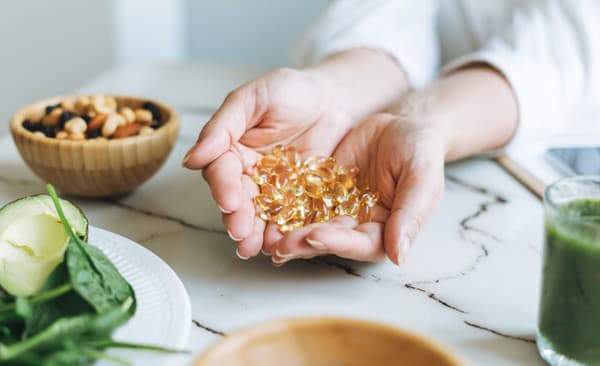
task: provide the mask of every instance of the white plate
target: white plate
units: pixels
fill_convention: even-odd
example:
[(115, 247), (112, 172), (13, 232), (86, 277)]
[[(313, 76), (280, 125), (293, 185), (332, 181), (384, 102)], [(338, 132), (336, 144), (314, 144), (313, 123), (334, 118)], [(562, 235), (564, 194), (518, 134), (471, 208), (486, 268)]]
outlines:
[[(170, 267), (160, 258), (144, 247), (128, 239), (105, 230), (90, 226), (89, 237), (90, 244), (99, 247), (115, 265), (123, 276), (132, 286), (135, 292), (137, 300), (137, 309), (134, 317), (115, 332), (114, 339), (121, 341), (157, 345), (177, 349), (187, 349), (191, 324), (191, 306), (189, 297), (181, 281)], [(137, 350), (112, 350), (112, 354), (126, 359), (134, 365), (172, 365), (181, 360), (182, 355), (173, 355)], [(98, 365), (110, 364), (102, 362)]]

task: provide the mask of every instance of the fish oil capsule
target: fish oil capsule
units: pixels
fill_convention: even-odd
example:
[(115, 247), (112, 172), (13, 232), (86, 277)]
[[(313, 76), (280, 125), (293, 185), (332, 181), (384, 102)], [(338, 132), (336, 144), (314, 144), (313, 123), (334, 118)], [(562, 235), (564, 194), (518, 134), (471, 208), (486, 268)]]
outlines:
[(268, 211), (267, 211), (270, 218), (272, 218), (276, 216), (283, 208), (284, 207), (283, 205), (278, 203), (274, 203), (268, 207)]
[(257, 163), (258, 168), (265, 168), (269, 169), (273, 168), (277, 166), (280, 160), (280, 158), (274, 155), (265, 155), (259, 160), (258, 165)]
[(285, 160), (288, 166), (295, 169), (299, 168), (301, 165), (301, 157), (293, 147), (288, 147), (284, 154)]
[(304, 220), (304, 226), (309, 225), (315, 222), (314, 219), (316, 215), (316, 211), (312, 210), (308, 213), (308, 214)]
[(294, 205), (296, 208), (296, 218), (304, 220), (310, 213), (312, 210), (312, 201), (307, 197), (300, 197), (295, 200)]
[(361, 200), (363, 204), (369, 207), (374, 207), (378, 200), (378, 194), (376, 193), (371, 192), (367, 192), (362, 194)]
[(346, 188), (350, 188), (356, 186), (356, 181), (355, 179), (358, 173), (358, 168), (350, 166), (344, 166), (337, 169), (336, 182), (343, 184)]
[(301, 220), (291, 220), (293, 221), (284, 224), (280, 226), (280, 232), (285, 233), (293, 231), (304, 226), (304, 222)]
[(274, 204), (274, 202), (270, 195), (263, 194), (259, 194), (255, 196), (254, 200), (257, 205), (263, 208), (269, 207), (270, 206)]
[(312, 174), (308, 174), (304, 177), (305, 179), (305, 184), (304, 189), (307, 194), (311, 197), (315, 198), (319, 198), (323, 195), (324, 191), (324, 183), (320, 177)]
[(360, 224), (368, 222), (370, 222), (372, 218), (372, 208), (369, 206), (362, 204), (361, 204), (358, 210), (358, 220)]
[(267, 180), (270, 174), (267, 171), (263, 170), (258, 170), (254, 173), (253, 178), (253, 180), (256, 184), (261, 185), (267, 183)]
[(295, 203), (297, 198), (297, 197), (296, 193), (292, 187), (284, 189), (283, 192), (283, 203), (286, 205), (291, 205)]
[(324, 193), (322, 197), (321, 197), (323, 201), (326, 205), (327, 207), (332, 208), (337, 204), (337, 201), (336, 196), (329, 192), (325, 192), (327, 193)]
[(325, 168), (329, 170), (333, 173), (335, 173), (338, 168), (338, 165), (334, 157), (328, 157), (323, 164)]
[(272, 154), (278, 157), (280, 157), (284, 155), (284, 152), (288, 149), (283, 145), (278, 145), (273, 149)]
[(284, 206), (278, 213), (276, 219), (276, 221), (278, 225), (282, 225), (293, 219), (294, 215), (295, 217), (296, 209), (292, 206)]
[(326, 158), (319, 156), (311, 156), (305, 161), (303, 165), (306, 170), (311, 171), (315, 171), (319, 169), (319, 167), (325, 166)]
[(329, 220), (330, 218), (330, 210), (325, 204), (322, 199), (315, 199), (313, 202), (313, 210), (315, 213), (314, 217), (312, 222), (316, 223), (325, 222)]
[(341, 216), (343, 215), (346, 216), (356, 217), (358, 213), (359, 207), (359, 202), (356, 200), (349, 200), (342, 203), (335, 207), (335, 214)]
[(334, 183), (328, 187), (327, 191), (334, 197), (339, 204), (348, 200), (348, 192), (344, 185), (337, 182)]
[(261, 193), (266, 195), (272, 199), (273, 201), (277, 201), (280, 202), (283, 200), (283, 196), (279, 190), (274, 186), (268, 183), (266, 183), (261, 186)]

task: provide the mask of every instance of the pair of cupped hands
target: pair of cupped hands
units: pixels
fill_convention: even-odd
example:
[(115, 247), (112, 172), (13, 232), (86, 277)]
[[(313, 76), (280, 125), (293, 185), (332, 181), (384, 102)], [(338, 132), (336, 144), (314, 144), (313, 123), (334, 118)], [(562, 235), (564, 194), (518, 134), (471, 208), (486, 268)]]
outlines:
[[(280, 265), (293, 259), (306, 258), (331, 254), (360, 261), (377, 261), (387, 257), (398, 265), (403, 262), (423, 223), (438, 203), (443, 191), (444, 179), (444, 143), (442, 134), (424, 117), (412, 110), (409, 95), (397, 108), (359, 120), (335, 101), (336, 89), (308, 70), (280, 69), (267, 74), (236, 89), (227, 96), (223, 103), (202, 130), (197, 142), (184, 158), (183, 166), (201, 170), (222, 213), (223, 221), (231, 238), (237, 242), (237, 255), (244, 260), (262, 253), (271, 256), (274, 264)], [(333, 156), (340, 165), (358, 165), (360, 172), (359, 179), (367, 183), (371, 189), (378, 192), (380, 199), (373, 211), (372, 221), (360, 224), (354, 219), (345, 216), (337, 217), (325, 223), (311, 224), (283, 235), (275, 223), (266, 223), (256, 216), (253, 199), (259, 190), (252, 178), (253, 168), (258, 159), (279, 144), (295, 147), (303, 158), (314, 155)]]

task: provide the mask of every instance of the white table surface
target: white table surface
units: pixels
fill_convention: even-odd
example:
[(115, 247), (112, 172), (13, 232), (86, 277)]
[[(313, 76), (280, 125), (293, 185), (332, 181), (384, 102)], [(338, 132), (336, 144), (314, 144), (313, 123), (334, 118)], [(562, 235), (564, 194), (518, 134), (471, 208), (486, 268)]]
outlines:
[[(117, 200), (76, 200), (93, 224), (128, 237), (153, 251), (169, 264), (181, 278), (190, 294), (193, 311), (193, 324), (189, 347), (192, 353), (181, 362), (189, 366), (199, 354), (224, 336), (241, 328), (277, 318), (310, 315), (331, 315), (369, 319), (415, 331), (446, 344), (474, 365), (544, 365), (537, 355), (534, 341), (540, 273), (540, 250), (542, 242), (542, 211), (540, 202), (491, 160), (471, 160), (447, 166), (447, 187), (440, 208), (424, 229), (404, 266), (400, 269), (388, 262), (373, 265), (332, 258), (294, 262), (275, 269), (264, 256), (244, 262), (236, 257), (234, 243), (228, 238), (220, 221), (220, 215), (200, 174), (182, 169), (179, 162), (211, 112), (232, 87), (258, 74), (260, 70), (204, 65), (159, 65), (112, 70), (85, 84), (81, 91), (140, 95), (159, 99), (177, 108), (183, 116), (181, 136), (166, 164), (156, 176), (131, 195)], [(0, 139), (0, 198), (3, 203), (25, 195), (44, 192), (43, 183), (25, 167), (8, 135)]]

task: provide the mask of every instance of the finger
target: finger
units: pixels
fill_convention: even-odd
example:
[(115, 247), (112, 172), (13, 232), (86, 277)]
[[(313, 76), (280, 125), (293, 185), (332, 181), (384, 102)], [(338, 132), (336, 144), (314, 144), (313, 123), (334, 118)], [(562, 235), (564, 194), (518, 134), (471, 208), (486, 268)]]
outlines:
[(230, 214), (224, 214), (223, 221), (227, 229), (229, 236), (235, 241), (241, 241), (250, 236), (253, 231), (255, 212), (253, 200), (258, 191), (256, 184), (246, 175), (242, 175), (241, 180), (241, 185), (242, 195), (239, 209)]
[(203, 175), (210, 187), (213, 197), (223, 213), (230, 213), (239, 209), (242, 201), (242, 165), (238, 157), (232, 151), (228, 151), (209, 165), (203, 171)]
[(279, 229), (279, 227), (276, 223), (268, 222), (265, 229), (263, 241), (262, 253), (269, 256), (273, 254), (273, 249), (278, 242), (283, 238), (283, 235)]
[(258, 217), (254, 217), (254, 223), (251, 234), (240, 242), (237, 247), (236, 252), (239, 258), (245, 260), (255, 256), (260, 252), (262, 246), (264, 230), (265, 230), (265, 222)]
[(362, 261), (368, 261), (373, 262), (381, 260), (384, 256), (383, 243), (383, 224), (376, 222), (369, 222), (358, 226), (352, 229), (348, 228), (336, 227), (326, 225), (312, 230), (306, 237), (305, 241), (312, 246), (344, 258)]
[(183, 161), (184, 166), (191, 169), (202, 169), (230, 149), (230, 147), (242, 137), (246, 130), (256, 124), (262, 113), (257, 113), (256, 102), (256, 86), (254, 82), (237, 89), (228, 95), (220, 107), (207, 123), (200, 133), (197, 143), (188, 151)]
[(432, 161), (423, 163), (418, 172), (411, 173), (398, 181), (390, 215), (384, 230), (384, 245), (387, 256), (395, 263), (399, 265), (403, 263), (410, 247), (416, 238), (424, 222), (430, 215), (439, 202), (443, 191), (444, 170), (443, 159), (439, 161)]
[(331, 226), (343, 228), (353, 228), (357, 223), (350, 217), (344, 216), (339, 216), (325, 223), (321, 223), (311, 224), (295, 230), (284, 235), (275, 245), (272, 251), (273, 259), (274, 263), (281, 263), (288, 260), (326, 254), (327, 249), (318, 245), (312, 245), (306, 241), (307, 235), (312, 231), (320, 227)]

